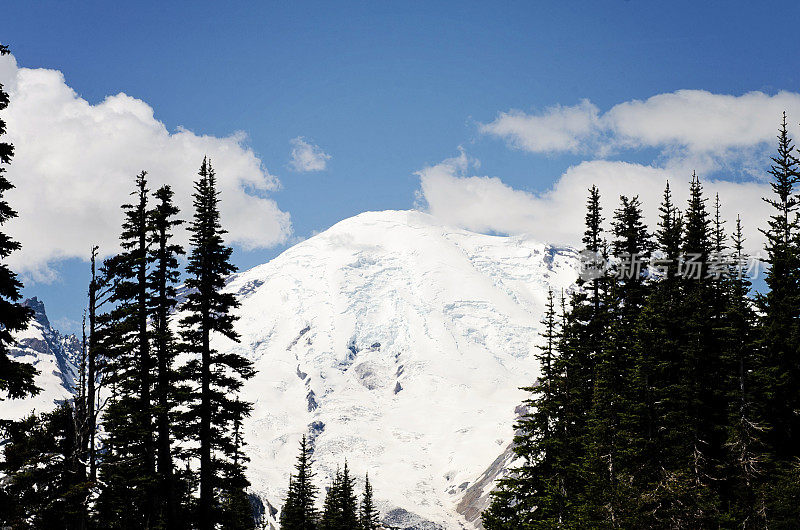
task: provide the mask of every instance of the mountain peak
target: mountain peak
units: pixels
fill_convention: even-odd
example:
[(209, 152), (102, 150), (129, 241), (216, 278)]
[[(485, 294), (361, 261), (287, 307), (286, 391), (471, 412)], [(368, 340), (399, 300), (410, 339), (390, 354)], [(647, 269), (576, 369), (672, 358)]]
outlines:
[(34, 318), (25, 329), (14, 333), (15, 344), (10, 348), (10, 354), (18, 361), (34, 365), (39, 372), (35, 379), (35, 384), (42, 389), (41, 393), (23, 399), (3, 401), (3, 418), (18, 419), (26, 416), (33, 411), (42, 412), (52, 409), (56, 404), (72, 397), (77, 372), (76, 361), (80, 356), (81, 345), (74, 335), (63, 335), (51, 326), (45, 311), (45, 304), (36, 296), (23, 300), (22, 305), (34, 311)]
[[(251, 463), (249, 475), (254, 491), (271, 505), (281, 504), (300, 438), (305, 434), (314, 448), (318, 486), (323, 488), (341, 463), (358, 450), (359, 460), (353, 463), (355, 474), (369, 473), (384, 512), (407, 514), (391, 524), (405, 528), (458, 528), (467, 523), (457, 507), (469, 492), (469, 507), (484, 501), (479, 487), (471, 489), (512, 442), (515, 409), (527, 396), (518, 388), (532, 383), (538, 374), (535, 352), (548, 290), (568, 289), (577, 277), (578, 256), (574, 250), (551, 246), (524, 236), (499, 236), (476, 233), (452, 226), (420, 211), (361, 212), (292, 247), (271, 261), (235, 275), (225, 288), (240, 300), (237, 327), (242, 342), (233, 345), (222, 339), (214, 346), (220, 351), (234, 348), (251, 357), (258, 374), (243, 386), (242, 397), (254, 403), (253, 414), (244, 422)], [(415, 516), (436, 525), (421, 526)]]
[(31, 309), (34, 311), (34, 319), (44, 327), (46, 328), (50, 328), (50, 323), (45, 310), (45, 304), (35, 296), (24, 300), (22, 305)]

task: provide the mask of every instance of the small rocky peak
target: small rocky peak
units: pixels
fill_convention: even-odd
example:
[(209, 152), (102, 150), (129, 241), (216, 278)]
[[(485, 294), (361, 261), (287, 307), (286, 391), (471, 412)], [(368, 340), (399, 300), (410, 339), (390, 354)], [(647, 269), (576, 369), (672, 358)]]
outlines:
[(45, 311), (45, 304), (35, 296), (24, 300), (22, 305), (31, 309), (34, 311), (34, 319), (46, 329), (50, 328), (50, 324)]

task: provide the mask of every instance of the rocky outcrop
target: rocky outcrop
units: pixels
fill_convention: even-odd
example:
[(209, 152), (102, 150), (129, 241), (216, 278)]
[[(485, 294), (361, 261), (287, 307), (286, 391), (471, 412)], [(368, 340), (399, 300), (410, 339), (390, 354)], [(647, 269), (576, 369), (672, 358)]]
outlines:
[[(489, 505), (491, 501), (490, 493), (494, 488), (497, 480), (503, 476), (515, 458), (513, 441), (507, 445), (502, 453), (495, 459), (472, 485), (467, 488), (464, 495), (457, 505), (456, 510), (470, 523), (474, 524), (475, 528), (483, 528), (481, 522), (481, 514)], [(520, 405), (515, 410), (518, 420), (529, 412), (527, 407)]]

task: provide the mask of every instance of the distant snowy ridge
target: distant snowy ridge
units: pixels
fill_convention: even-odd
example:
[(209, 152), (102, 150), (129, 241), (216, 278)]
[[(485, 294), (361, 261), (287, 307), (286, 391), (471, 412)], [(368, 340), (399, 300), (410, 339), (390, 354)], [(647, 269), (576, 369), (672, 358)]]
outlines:
[(11, 356), (16, 361), (33, 364), (39, 372), (35, 379), (35, 384), (43, 390), (38, 395), (18, 400), (8, 400), (0, 401), (0, 419), (20, 419), (33, 411), (44, 412), (54, 409), (57, 404), (72, 397), (82, 343), (73, 335), (65, 335), (52, 327), (46, 314), (44, 303), (34, 296), (22, 303), (34, 311), (34, 315), (27, 329), (14, 335), (18, 344), (10, 349)]
[(252, 358), (258, 373), (243, 389), (243, 397), (256, 405), (246, 425), (250, 476), (255, 492), (266, 502), (268, 519), (275, 527), (301, 435), (307, 434), (315, 450), (317, 480), (322, 489), (346, 458), (355, 474), (369, 473), (380, 507), (393, 526), (411, 529), (434, 528), (475, 528), (497, 474), (508, 464), (514, 417), (525, 394), (517, 388), (533, 383), (539, 371), (534, 356), (547, 291), (571, 288), (577, 276), (578, 256), (574, 249), (551, 246), (525, 238), (484, 235), (446, 226), (429, 215), (414, 211), (363, 212), (289, 249), (270, 262), (234, 276), (225, 289), (238, 294), (240, 345), (219, 339), (217, 348), (236, 350)]

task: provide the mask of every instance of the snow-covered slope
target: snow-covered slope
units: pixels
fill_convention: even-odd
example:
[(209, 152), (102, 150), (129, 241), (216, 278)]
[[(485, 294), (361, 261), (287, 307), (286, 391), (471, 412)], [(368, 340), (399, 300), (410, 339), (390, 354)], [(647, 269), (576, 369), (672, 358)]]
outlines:
[(19, 400), (10, 400), (0, 401), (0, 419), (19, 419), (34, 411), (41, 412), (52, 410), (57, 403), (71, 397), (76, 373), (75, 363), (79, 357), (81, 349), (80, 341), (73, 335), (63, 335), (51, 326), (46, 314), (44, 304), (37, 297), (24, 300), (23, 304), (34, 311), (34, 316), (27, 329), (16, 334), (17, 346), (10, 349), (12, 357), (17, 361), (34, 364), (39, 372), (34, 381), (42, 390), (38, 395)]
[[(379, 506), (394, 527), (419, 530), (475, 528), (494, 480), (511, 459), (512, 424), (525, 396), (517, 387), (532, 383), (539, 371), (534, 356), (547, 289), (568, 289), (577, 277), (578, 256), (572, 249), (556, 248), (521, 237), (487, 236), (445, 226), (429, 215), (412, 211), (369, 212), (350, 218), (284, 252), (272, 261), (232, 277), (227, 288), (241, 300), (237, 329), (243, 338), (238, 345), (218, 339), (218, 349), (236, 349), (253, 360), (258, 373), (243, 389), (243, 397), (256, 405), (245, 426), (250, 480), (267, 508), (267, 521), (275, 526), (302, 434), (308, 435), (314, 445), (318, 485), (323, 488), (345, 458), (356, 475), (369, 472)], [(42, 303), (35, 298), (25, 301), (37, 314), (29, 329), (17, 335), (16, 359), (36, 364), (41, 395), (24, 400), (0, 402), (0, 418), (18, 418), (34, 409), (43, 412), (69, 396), (81, 343), (73, 336), (64, 336), (50, 326)]]
[(243, 338), (238, 346), (221, 340), (216, 346), (236, 349), (254, 360), (257, 375), (243, 387), (243, 397), (256, 404), (246, 427), (252, 487), (272, 508), (281, 505), (301, 436), (306, 433), (314, 444), (318, 484), (325, 486), (338, 465), (347, 460), (355, 475), (369, 474), (383, 513), (391, 513), (393, 523), (408, 528), (474, 528), (476, 516), (495, 475), (507, 460), (514, 418), (524, 394), (517, 388), (533, 382), (539, 370), (533, 356), (548, 288), (567, 289), (577, 277), (577, 255), (572, 249), (556, 248), (521, 237), (495, 237), (446, 227), (429, 215), (413, 211), (368, 212), (346, 220), (288, 250), (270, 262), (234, 276), (226, 289), (238, 294), (241, 304), (237, 328)]

